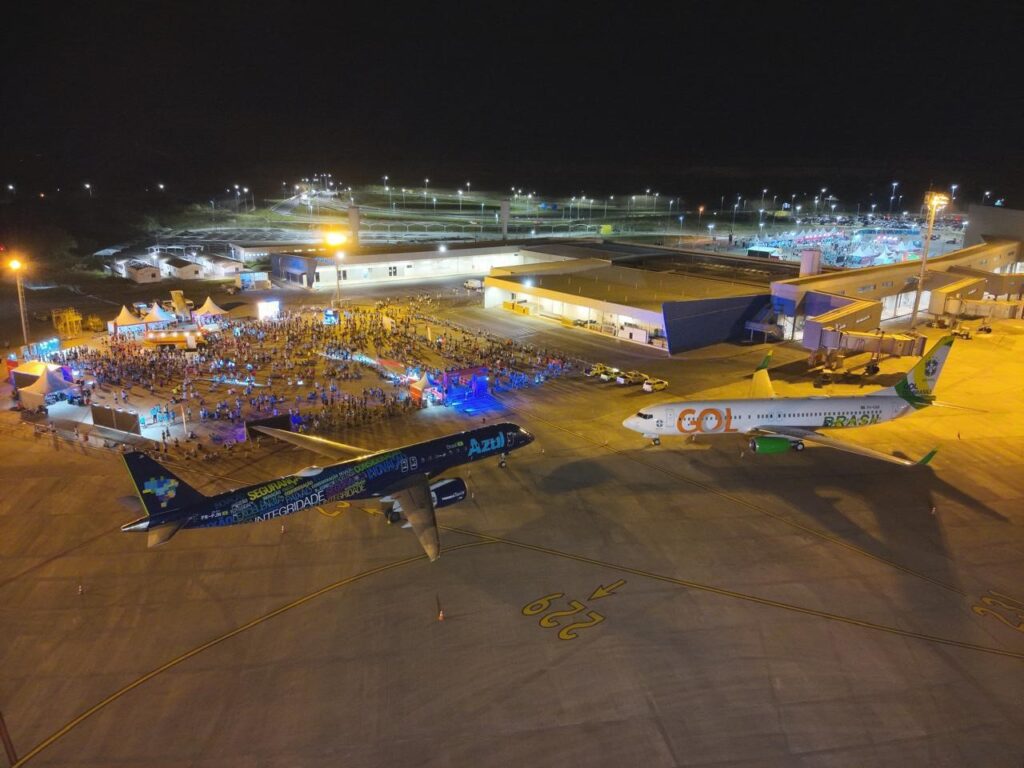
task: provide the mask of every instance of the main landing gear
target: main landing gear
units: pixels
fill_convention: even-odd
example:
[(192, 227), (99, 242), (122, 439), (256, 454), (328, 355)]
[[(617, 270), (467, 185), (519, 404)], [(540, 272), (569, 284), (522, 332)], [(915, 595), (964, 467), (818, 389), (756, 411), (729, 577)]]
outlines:
[(500, 454), (499, 465), (500, 468), (507, 468), (507, 458), (509, 454), (505, 453)]
[(652, 440), (652, 445), (657, 446), (659, 446), (661, 443), (660, 437), (654, 437)]
[(797, 441), (792, 442), (792, 449), (799, 452), (805, 450), (805, 445), (803, 441)]

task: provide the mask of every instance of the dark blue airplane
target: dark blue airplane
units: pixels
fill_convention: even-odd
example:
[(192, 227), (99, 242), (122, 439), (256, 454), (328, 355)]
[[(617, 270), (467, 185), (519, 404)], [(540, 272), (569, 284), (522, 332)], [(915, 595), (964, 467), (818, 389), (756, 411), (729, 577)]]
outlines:
[(137, 451), (123, 456), (147, 515), (122, 527), (123, 532), (148, 532), (148, 546), (163, 544), (182, 528), (202, 528), (264, 521), (335, 501), (374, 498), (390, 503), (386, 511), (389, 522), (408, 520), (431, 562), (441, 554), (434, 510), (463, 500), (467, 494), (465, 482), (458, 478), (432, 480), (453, 467), (496, 456), (504, 467), (508, 453), (532, 443), (534, 436), (514, 423), (499, 423), (395, 449), (375, 452), (321, 438), (264, 427), (253, 427), (263, 433), (335, 459), (347, 459), (325, 467), (313, 466), (291, 475), (209, 497), (186, 484), (158, 462)]

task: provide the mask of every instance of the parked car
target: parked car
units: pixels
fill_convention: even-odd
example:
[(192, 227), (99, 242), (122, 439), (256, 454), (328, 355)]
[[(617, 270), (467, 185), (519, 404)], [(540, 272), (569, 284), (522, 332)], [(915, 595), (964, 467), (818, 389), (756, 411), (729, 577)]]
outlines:
[(668, 382), (664, 380), (655, 378), (650, 378), (643, 382), (643, 391), (651, 393), (663, 390), (667, 388)]
[(629, 386), (643, 384), (649, 377), (645, 374), (635, 370), (622, 373), (616, 378), (616, 384), (623, 385)]
[(599, 374), (599, 378), (604, 382), (615, 381), (621, 372), (620, 369), (613, 367), (609, 367)]
[(591, 366), (584, 371), (584, 374), (589, 377), (600, 376), (610, 368), (602, 363), (598, 363)]

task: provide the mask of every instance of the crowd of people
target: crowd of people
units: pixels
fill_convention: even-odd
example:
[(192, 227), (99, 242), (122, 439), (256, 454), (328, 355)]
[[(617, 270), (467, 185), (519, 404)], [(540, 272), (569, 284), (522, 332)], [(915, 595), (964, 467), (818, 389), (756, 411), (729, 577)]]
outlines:
[[(175, 448), (186, 458), (217, 458), (237, 439), (222, 434), (238, 435), (244, 422), (287, 414), (294, 429), (327, 432), (408, 413), (421, 405), (410, 397), (406, 384), (423, 375), (440, 382), (451, 371), (486, 368), (494, 389), (528, 385), (582, 366), (581, 361), (571, 361), (563, 354), (438, 319), (436, 308), (421, 300), (348, 308), (337, 325), (326, 325), (321, 311), (305, 309), (275, 319), (224, 321), (217, 331), (205, 334), (206, 345), (196, 350), (156, 347), (112, 336), (98, 346), (69, 348), (53, 355), (51, 362), (69, 366), (86, 392), (92, 387), (102, 403), (137, 409), (143, 430), (158, 427), (162, 452)], [(416, 374), (408, 377), (398, 375), (405, 370)]]

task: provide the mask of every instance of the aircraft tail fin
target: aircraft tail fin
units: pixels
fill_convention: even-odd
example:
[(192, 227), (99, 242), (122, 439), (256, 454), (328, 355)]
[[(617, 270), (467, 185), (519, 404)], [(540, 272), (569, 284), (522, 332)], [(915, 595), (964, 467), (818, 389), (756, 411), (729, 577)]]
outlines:
[(140, 452), (129, 452), (122, 457), (148, 516), (158, 516), (173, 510), (186, 508), (205, 500), (207, 497), (186, 483), (161, 464)]
[(954, 340), (953, 335), (947, 335), (938, 340), (935, 345), (922, 356), (921, 360), (893, 388), (896, 394), (916, 409), (921, 409), (933, 403), (935, 399), (934, 391), (947, 359)]
[(751, 393), (751, 398), (772, 398), (776, 397), (773, 385), (771, 381), (768, 369), (772, 359), (772, 351), (769, 350), (755, 371), (752, 378)]

